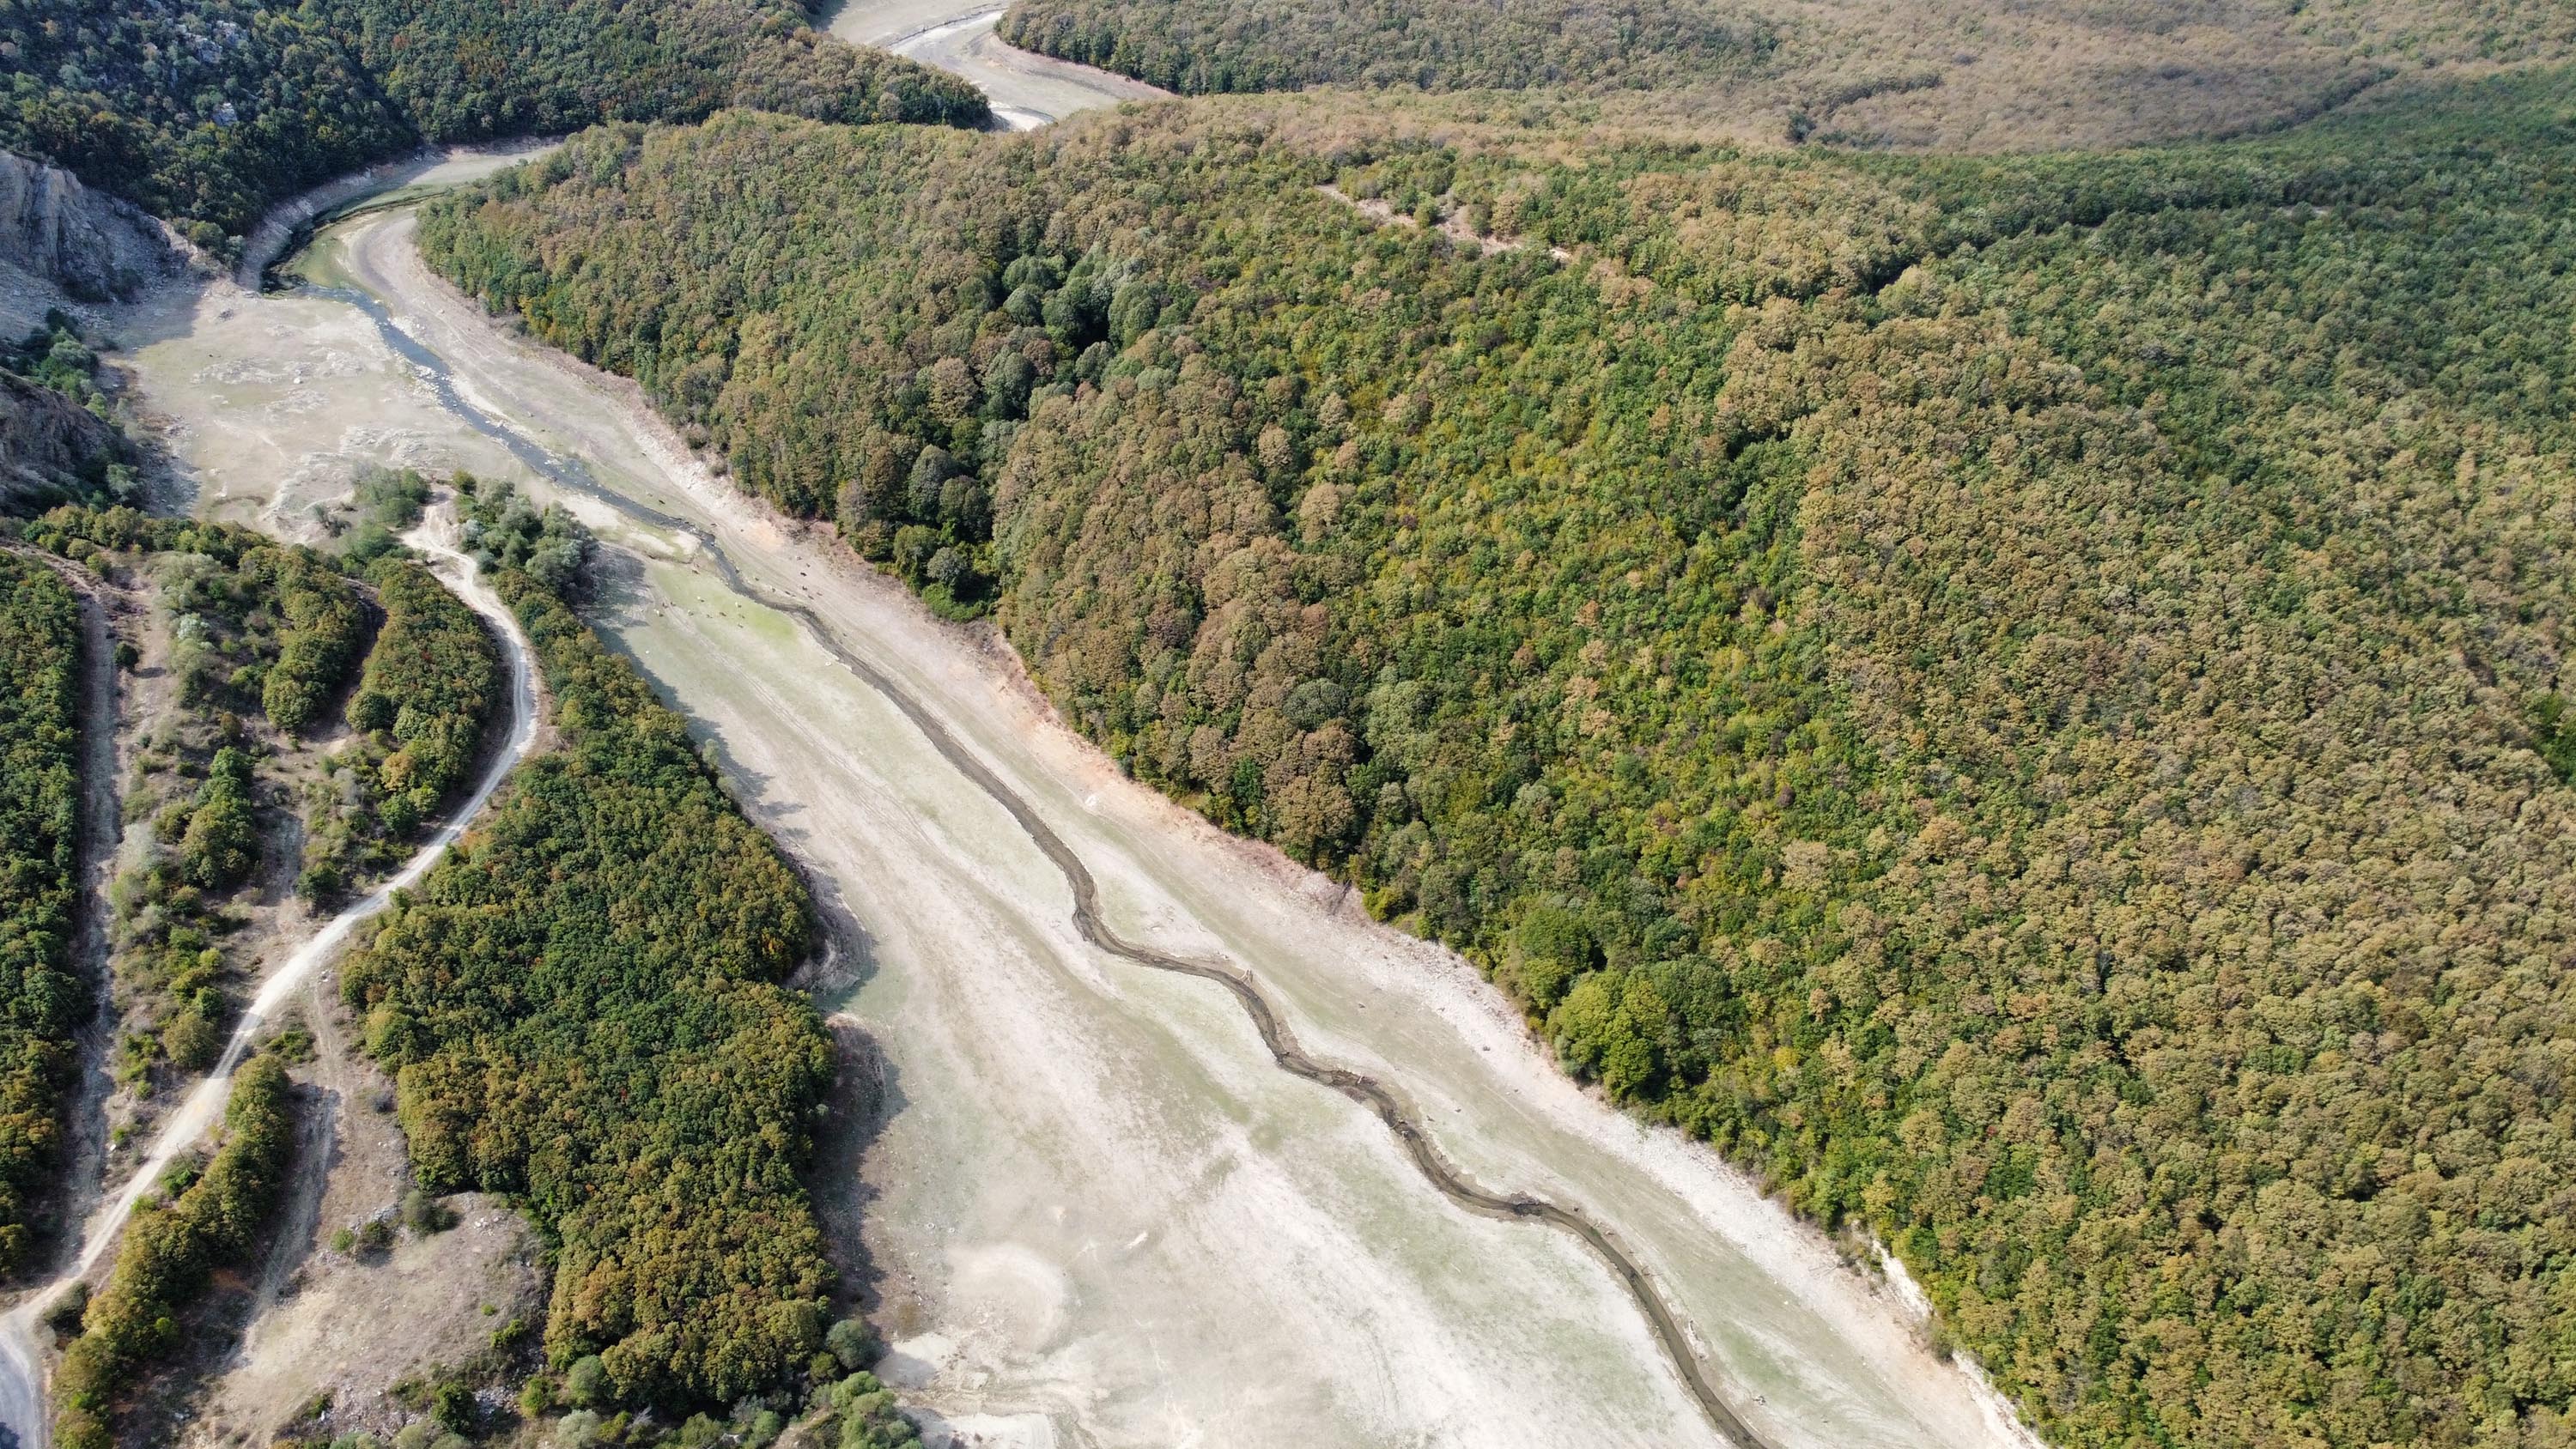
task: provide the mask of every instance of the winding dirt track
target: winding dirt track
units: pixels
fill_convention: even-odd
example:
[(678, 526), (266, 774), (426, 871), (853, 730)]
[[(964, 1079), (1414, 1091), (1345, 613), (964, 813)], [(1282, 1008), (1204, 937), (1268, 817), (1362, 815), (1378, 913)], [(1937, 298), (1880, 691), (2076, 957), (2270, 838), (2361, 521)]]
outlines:
[(405, 541), (451, 565), (450, 585), (493, 626), (508, 664), (512, 718), (509, 735), (472, 792), (396, 875), (334, 917), (267, 976), (241, 1016), (215, 1068), (199, 1081), (169, 1116), (148, 1153), (123, 1186), (85, 1225), (73, 1264), (62, 1276), (29, 1289), (20, 1304), (0, 1319), (0, 1441), (25, 1449), (44, 1449), (49, 1435), (35, 1347), (34, 1320), (61, 1282), (91, 1271), (113, 1243), (127, 1220), (179, 1153), (196, 1143), (219, 1119), (234, 1071), (288, 999), (322, 965), (335, 958), (359, 925), (389, 905), (395, 893), (418, 882), (458, 839), (537, 740), (539, 714), (533, 665), (512, 613), (475, 577), (473, 563), (442, 543), (416, 532)]
[(1676, 1372), (1719, 1434), (1744, 1449), (1770, 1449), (1715, 1388), (1681, 1318), (1612, 1235), (1578, 1208), (1532, 1196), (1499, 1194), (1474, 1183), (1443, 1159), (1416, 1113), (1391, 1089), (1367, 1074), (1317, 1061), (1303, 1050), (1251, 978), (1228, 965), (1194, 960), (1126, 941), (1102, 919), (1097, 882), (1077, 853), (1034, 808), (904, 687), (846, 646), (812, 608), (749, 582), (712, 532), (689, 520), (640, 503), (600, 484), (585, 465), (543, 449), (463, 398), (440, 355), (403, 331), (381, 300), (353, 289), (314, 289), (366, 312), (389, 347), (421, 369), (447, 408), (547, 477), (653, 527), (688, 535), (731, 591), (795, 620), (811, 639), (908, 720), (945, 760), (1001, 807), (1063, 876), (1073, 893), (1073, 924), (1081, 938), (1106, 953), (1148, 968), (1217, 982), (1231, 992), (1251, 1020), (1276, 1066), (1302, 1079), (1330, 1088), (1370, 1108), (1402, 1143), (1420, 1174), (1449, 1200), (1472, 1212), (1500, 1219), (1543, 1223), (1578, 1238), (1618, 1276), (1647, 1320)]

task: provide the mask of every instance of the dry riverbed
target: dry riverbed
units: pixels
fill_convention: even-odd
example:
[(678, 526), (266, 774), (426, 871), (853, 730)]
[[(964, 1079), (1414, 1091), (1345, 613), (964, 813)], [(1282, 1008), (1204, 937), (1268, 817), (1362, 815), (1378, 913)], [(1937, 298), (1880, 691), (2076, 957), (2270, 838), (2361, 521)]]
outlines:
[[(1064, 877), (1000, 806), (814, 636), (814, 627), (926, 709), (1079, 855), (1099, 883), (1107, 921), (1125, 938), (1246, 968), (1310, 1053), (1383, 1080), (1425, 1121), (1442, 1154), (1487, 1188), (1549, 1195), (1606, 1224), (1693, 1330), (1710, 1374), (1754, 1431), (1778, 1445), (1990, 1444), (2018, 1436), (1965, 1372), (1933, 1357), (1898, 1293), (1858, 1271), (1702, 1148), (1629, 1121), (1561, 1076), (1498, 994), (1452, 955), (1374, 925), (1334, 885), (1171, 806), (1061, 727), (990, 634), (943, 625), (831, 542), (744, 499), (702, 470), (629, 387), (506, 334), (421, 269), (402, 216), (338, 227), (315, 254), (319, 278), (384, 298), (392, 331), (353, 304), (314, 294), (261, 297), (223, 282), (129, 312), (126, 360), (208, 512), (294, 534), (368, 462), (468, 468), (563, 497), (615, 547), (598, 622), (713, 743), (745, 804), (811, 871), (840, 939), (810, 985), (873, 1071), (874, 1122), (852, 1109), (819, 1190), (833, 1219), (862, 1222), (858, 1294), (897, 1348), (889, 1366), (941, 1439), (1036, 1445), (1535, 1445), (1717, 1442), (1622, 1285), (1566, 1234), (1463, 1213), (1427, 1185), (1379, 1121), (1346, 1098), (1277, 1071), (1239, 1006), (1218, 987), (1120, 962), (1079, 939)], [(267, 1376), (300, 1333), (254, 1328), (255, 1361), (215, 1391), (237, 1422), (256, 1422)]]
[(1015, 129), (1033, 128), (1083, 110), (1127, 101), (1168, 97), (1170, 93), (1132, 78), (1018, 49), (1001, 41), (994, 31), (1005, 7), (993, 0), (846, 0), (825, 22), (832, 34), (858, 45), (886, 49), (967, 79), (986, 94), (997, 117)]

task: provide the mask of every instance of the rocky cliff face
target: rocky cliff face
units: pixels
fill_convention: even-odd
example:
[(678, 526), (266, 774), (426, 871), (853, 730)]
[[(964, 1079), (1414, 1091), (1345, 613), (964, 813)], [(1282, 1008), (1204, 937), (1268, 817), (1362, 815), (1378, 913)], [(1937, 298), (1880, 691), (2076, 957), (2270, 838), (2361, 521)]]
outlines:
[(0, 149), (0, 269), (15, 268), (35, 283), (54, 288), (76, 300), (101, 301), (130, 294), (135, 287), (178, 266), (179, 254), (158, 223), (130, 204), (87, 187), (67, 172)]
[(93, 490), (105, 480), (108, 465), (123, 458), (127, 447), (116, 430), (61, 394), (0, 369), (0, 512), (20, 511)]

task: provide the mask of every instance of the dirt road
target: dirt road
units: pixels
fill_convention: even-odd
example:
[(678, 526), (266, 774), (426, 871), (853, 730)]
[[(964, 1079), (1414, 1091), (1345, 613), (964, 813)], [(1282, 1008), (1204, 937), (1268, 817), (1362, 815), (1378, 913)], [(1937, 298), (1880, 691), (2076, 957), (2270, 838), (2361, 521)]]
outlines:
[(267, 975), (240, 1018), (218, 1062), (162, 1124), (150, 1150), (126, 1182), (85, 1224), (73, 1266), (60, 1279), (32, 1288), (18, 1306), (0, 1319), (0, 1427), (23, 1449), (44, 1449), (49, 1427), (36, 1365), (35, 1320), (61, 1281), (90, 1272), (111, 1247), (133, 1209), (179, 1154), (200, 1140), (220, 1116), (236, 1068), (285, 1003), (319, 967), (336, 957), (358, 925), (382, 911), (396, 892), (418, 882), (460, 836), (535, 741), (539, 724), (533, 665), (514, 617), (476, 576), (473, 564), (439, 538), (421, 531), (406, 540), (445, 565), (446, 582), (493, 625), (509, 664), (511, 725), (506, 741), (469, 797), (392, 878), (330, 920)]

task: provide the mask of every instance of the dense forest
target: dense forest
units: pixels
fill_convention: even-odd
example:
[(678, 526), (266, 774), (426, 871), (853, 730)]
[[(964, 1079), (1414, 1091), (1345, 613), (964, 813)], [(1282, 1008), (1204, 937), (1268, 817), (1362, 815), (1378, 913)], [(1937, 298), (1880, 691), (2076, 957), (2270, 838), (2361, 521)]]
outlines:
[(995, 616), (1065, 715), (1146, 780), (1363, 888), (1372, 910), (1458, 945), (1516, 996), (1572, 1068), (1751, 1164), (1801, 1209), (1884, 1238), (2031, 1421), (2064, 1444), (2558, 1443), (2576, 1393), (2576, 1103), (2568, 1096), (2576, 796), (2551, 765), (2562, 735), (2576, 267), (2576, 85), (2562, 72), (2413, 91), (2272, 139), (2100, 155), (1949, 160), (1743, 152), (1646, 138), (1575, 145), (1466, 106), (1289, 99), (1129, 110), (1006, 141), (728, 115), (695, 130), (607, 130), (424, 214), (425, 254), (537, 335), (634, 377), (749, 490), (840, 529), (949, 613)]
[[(550, 1244), (554, 1278), (544, 1342), (568, 1400), (594, 1416), (603, 1408), (726, 1404), (774, 1386), (825, 1350), (830, 1267), (799, 1176), (810, 1156), (809, 1124), (833, 1073), (831, 1042), (810, 1005), (775, 982), (809, 950), (816, 930), (805, 888), (768, 840), (731, 806), (684, 730), (630, 666), (607, 651), (554, 592), (506, 564), (492, 578), (533, 643), (561, 746), (524, 764), (472, 834), (396, 904), (343, 969), (344, 995), (364, 1019), (366, 1050), (398, 1077), (398, 1113), (418, 1178), (433, 1192), (477, 1189), (514, 1195)], [(485, 535), (499, 533), (511, 505), (496, 488), (465, 500)]]
[(85, 1303), (78, 1334), (67, 1346), (51, 1383), (57, 1410), (52, 1441), (63, 1449), (110, 1449), (121, 1441), (114, 1428), (120, 1399), (137, 1387), (151, 1362), (181, 1348), (183, 1315), (218, 1270), (249, 1266), (267, 1247), (262, 1231), (285, 1183), (294, 1145), (292, 1086), (280, 1059), (264, 1052), (245, 1061), (236, 1073), (225, 1109), (222, 1138), (211, 1155), (177, 1163), (159, 1185), (157, 1198), (139, 1205), (124, 1230), (106, 1287)]
[(1261, 0), (1012, 0), (998, 31), (1011, 44), (1127, 74), (1186, 94), (1280, 91), (1325, 85), (1443, 92), (1495, 88), (1529, 94), (1485, 97), (1480, 107), (1531, 129), (1593, 132), (1642, 119), (1696, 137), (1975, 151), (2118, 145), (2242, 134), (2307, 120), (2410, 72), (2576, 60), (2576, 10), (2552, 0), (2308, 0), (2292, 4), (2213, 5), (2206, 0), (1881, 0), (1869, 5), (1819, 5), (1800, 0), (1382, 0), (1323, 6)]
[(1754, 14), (1710, 0), (1632, 0), (1618, 5), (1566, 4), (1559, 0), (1516, 0), (1499, 6), (1454, 0), (1375, 0), (1353, 5), (1262, 5), (1164, 0), (1142, 5), (1114, 0), (1019, 0), (1005, 14), (998, 33), (1010, 44), (1114, 71), (1187, 94), (1283, 90), (1328, 83), (1417, 86), (1425, 89), (1520, 88), (1571, 81), (1640, 87), (1752, 69), (1777, 42), (1772, 26)]
[(56, 1164), (63, 1127), (60, 1095), (73, 1064), (67, 1045), (88, 1004), (69, 957), (76, 913), (81, 625), (74, 593), (42, 560), (0, 552), (0, 1273), (16, 1269), (27, 1247), (30, 1200)]
[(749, 106), (836, 121), (901, 120), (981, 124), (988, 110), (972, 87), (887, 54), (848, 47), (814, 32), (790, 0), (548, 0), (500, 7), (452, 0), (190, 0), (144, 7), (90, 0), (8, 0), (0, 5), (0, 147), (51, 161), (183, 225), (201, 246), (247, 232), (270, 204), (340, 174), (420, 145), (562, 132), (603, 120), (695, 119), (725, 105)]

